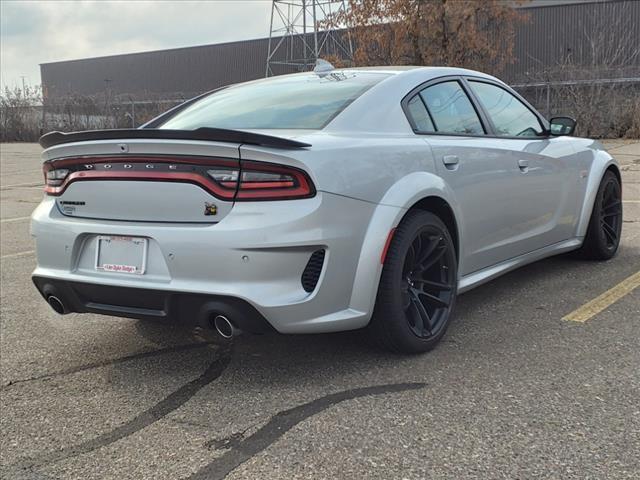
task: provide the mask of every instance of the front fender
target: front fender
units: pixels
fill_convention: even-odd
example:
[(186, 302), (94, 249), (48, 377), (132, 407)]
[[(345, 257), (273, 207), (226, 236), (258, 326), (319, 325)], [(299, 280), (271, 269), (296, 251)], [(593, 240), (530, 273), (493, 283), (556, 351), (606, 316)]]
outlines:
[[(399, 179), (385, 194), (373, 214), (364, 238), (357, 269), (350, 304), (353, 309), (366, 312), (370, 315), (373, 311), (382, 268), (381, 258), (384, 247), (391, 230), (396, 228), (410, 208), (420, 201), (428, 197), (437, 197), (447, 202), (451, 208), (455, 217), (459, 235), (463, 235), (463, 226), (457, 219), (461, 218), (459, 208), (452, 191), (441, 178), (433, 174), (425, 172), (414, 172)], [(464, 257), (460, 251), (461, 262)]]

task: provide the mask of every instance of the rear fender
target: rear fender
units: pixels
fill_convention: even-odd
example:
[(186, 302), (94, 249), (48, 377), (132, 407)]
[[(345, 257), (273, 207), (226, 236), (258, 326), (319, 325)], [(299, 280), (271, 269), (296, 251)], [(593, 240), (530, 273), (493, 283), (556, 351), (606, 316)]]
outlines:
[[(457, 220), (461, 218), (458, 205), (450, 188), (440, 177), (426, 172), (414, 172), (398, 180), (386, 193), (381, 202), (376, 208), (369, 224), (362, 247), (359, 260), (350, 304), (351, 308), (372, 314), (377, 293), (378, 284), (382, 270), (382, 255), (386, 241), (392, 229), (396, 228), (408, 211), (421, 200), (428, 197), (438, 197), (446, 201), (451, 207)], [(463, 225), (456, 220), (460, 239), (463, 234)], [(464, 260), (460, 251), (460, 263)]]

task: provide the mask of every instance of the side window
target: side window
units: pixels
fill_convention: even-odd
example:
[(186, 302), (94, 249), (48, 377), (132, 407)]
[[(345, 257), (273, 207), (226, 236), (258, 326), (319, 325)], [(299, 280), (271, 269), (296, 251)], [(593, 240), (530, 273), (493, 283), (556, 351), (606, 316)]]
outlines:
[(420, 94), (426, 105), (433, 121), (436, 131), (441, 133), (464, 134), (485, 134), (479, 118), (471, 102), (458, 81), (448, 81), (425, 88)]
[(407, 105), (409, 113), (413, 120), (417, 130), (421, 132), (434, 132), (435, 130), (432, 122), (429, 116), (429, 114), (422, 100), (419, 95), (415, 95), (408, 103)]
[(473, 81), (468, 81), (472, 89), (486, 110), (496, 129), (497, 135), (506, 136), (535, 137), (539, 136), (543, 133), (543, 129), (536, 115), (518, 99), (510, 93), (502, 88), (488, 83)]

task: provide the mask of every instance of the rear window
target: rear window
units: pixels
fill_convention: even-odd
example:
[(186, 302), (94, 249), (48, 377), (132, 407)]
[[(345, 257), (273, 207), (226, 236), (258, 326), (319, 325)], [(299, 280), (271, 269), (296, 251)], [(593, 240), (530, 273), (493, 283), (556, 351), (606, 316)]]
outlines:
[(389, 76), (385, 73), (343, 72), (333, 72), (326, 74), (313, 74), (277, 77), (264, 81), (236, 85), (216, 92), (196, 102), (167, 120), (157, 128), (166, 129), (192, 130), (202, 127), (233, 129), (321, 129), (353, 101), (371, 87)]

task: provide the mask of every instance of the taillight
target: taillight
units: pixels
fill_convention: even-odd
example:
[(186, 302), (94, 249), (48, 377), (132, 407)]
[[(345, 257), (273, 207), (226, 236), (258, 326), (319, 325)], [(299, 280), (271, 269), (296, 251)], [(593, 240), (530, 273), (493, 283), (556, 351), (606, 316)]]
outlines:
[(303, 171), (294, 167), (260, 162), (208, 158), (144, 156), (136, 157), (105, 157), (63, 159), (45, 163), (43, 167), (46, 185), (44, 191), (50, 195), (61, 195), (70, 183), (77, 181), (102, 180), (143, 181), (162, 181), (183, 182), (196, 184), (218, 198), (230, 201), (278, 200), (307, 198), (315, 195), (315, 189), (308, 175)]
[(48, 186), (57, 187), (61, 185), (69, 173), (69, 169), (53, 169), (46, 171), (45, 176), (46, 185)]
[(306, 173), (301, 170), (291, 167), (272, 164), (265, 164), (257, 162), (242, 162), (240, 180), (236, 200), (274, 200), (307, 198), (315, 195), (315, 188)]

